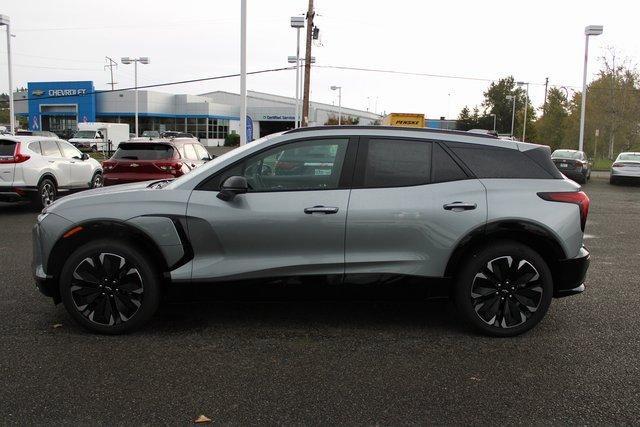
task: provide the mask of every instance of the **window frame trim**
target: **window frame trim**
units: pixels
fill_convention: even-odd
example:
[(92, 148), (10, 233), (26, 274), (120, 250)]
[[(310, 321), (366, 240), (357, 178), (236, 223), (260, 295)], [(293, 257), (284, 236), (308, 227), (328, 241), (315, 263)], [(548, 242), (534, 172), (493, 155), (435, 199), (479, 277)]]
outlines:
[(272, 149), (291, 144), (308, 141), (330, 140), (343, 139), (347, 141), (347, 146), (342, 167), (336, 188), (325, 189), (321, 188), (311, 189), (293, 189), (252, 191), (245, 194), (278, 193), (309, 191), (324, 191), (347, 190), (351, 189), (353, 180), (359, 142), (362, 137), (355, 135), (326, 135), (324, 136), (308, 137), (292, 139), (280, 142), (269, 146), (243, 157), (228, 165), (224, 168), (209, 176), (200, 181), (195, 187), (193, 191), (198, 191), (219, 192), (221, 189), (208, 189), (202, 188), (209, 182), (224, 174), (229, 170), (250, 159)]

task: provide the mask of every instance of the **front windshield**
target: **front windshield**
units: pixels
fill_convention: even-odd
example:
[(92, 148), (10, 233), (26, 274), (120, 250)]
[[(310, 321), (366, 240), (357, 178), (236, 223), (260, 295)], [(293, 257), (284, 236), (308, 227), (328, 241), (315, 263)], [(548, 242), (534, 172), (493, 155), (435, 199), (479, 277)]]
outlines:
[(557, 150), (553, 152), (551, 157), (554, 158), (579, 159), (581, 158), (581, 154), (579, 151), (569, 150)]
[(142, 133), (142, 137), (146, 137), (153, 138), (159, 137), (160, 135), (158, 131), (145, 131)]
[(74, 138), (91, 139), (95, 139), (96, 132), (94, 131), (82, 130), (75, 133)]
[(232, 157), (241, 156), (244, 152), (264, 143), (269, 140), (283, 134), (284, 132), (273, 133), (253, 141), (245, 145), (231, 150), (219, 156), (208, 162), (203, 166), (200, 167), (188, 174), (181, 176), (170, 183), (166, 188), (175, 188), (181, 185), (182, 183), (191, 179), (196, 175), (208, 174), (211, 168), (215, 168), (221, 163)]
[(621, 153), (618, 157), (617, 161), (640, 161), (640, 153)]

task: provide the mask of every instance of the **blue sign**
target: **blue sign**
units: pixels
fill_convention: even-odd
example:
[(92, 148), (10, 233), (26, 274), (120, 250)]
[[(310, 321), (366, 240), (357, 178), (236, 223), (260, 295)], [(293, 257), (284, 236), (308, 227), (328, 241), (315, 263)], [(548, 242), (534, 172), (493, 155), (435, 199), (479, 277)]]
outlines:
[(251, 118), (247, 114), (246, 119), (246, 141), (249, 142), (253, 141), (253, 122)]
[(38, 130), (42, 116), (63, 116), (75, 118), (76, 122), (83, 120), (94, 122), (96, 119), (96, 98), (94, 86), (92, 81), (68, 81), (64, 82), (28, 82), (28, 98), (29, 120), (30, 130)]

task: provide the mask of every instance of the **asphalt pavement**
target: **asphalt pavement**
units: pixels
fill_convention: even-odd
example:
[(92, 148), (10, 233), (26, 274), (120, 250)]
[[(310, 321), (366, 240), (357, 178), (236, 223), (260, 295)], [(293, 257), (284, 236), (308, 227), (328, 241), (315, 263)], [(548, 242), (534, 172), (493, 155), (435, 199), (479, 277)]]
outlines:
[(451, 304), (445, 301), (387, 301), (319, 300), (255, 302), (229, 300), (165, 305), (149, 325), (135, 334), (117, 337), (92, 335), (78, 328), (63, 309), (38, 293), (32, 282), (30, 229), (37, 215), (26, 206), (0, 204), (0, 424), (189, 424), (203, 413), (216, 424), (561, 424), (639, 424), (640, 416), (640, 186), (610, 186), (607, 180), (596, 176), (584, 188), (592, 200), (585, 240), (593, 256), (585, 294), (553, 301), (546, 319), (535, 329), (517, 338), (497, 339), (476, 335), (459, 322)]

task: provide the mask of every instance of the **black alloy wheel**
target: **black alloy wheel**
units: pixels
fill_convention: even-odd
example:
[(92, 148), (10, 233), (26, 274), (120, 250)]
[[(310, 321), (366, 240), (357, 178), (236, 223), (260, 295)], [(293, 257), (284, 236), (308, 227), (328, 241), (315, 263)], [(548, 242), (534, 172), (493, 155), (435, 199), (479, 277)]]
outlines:
[(130, 332), (148, 321), (158, 308), (160, 300), (160, 285), (159, 272), (154, 264), (130, 242), (110, 239), (92, 241), (78, 248), (67, 260), (60, 275), (60, 290), (63, 302), (70, 315), (82, 326), (94, 332), (109, 334), (116, 334)]
[(542, 320), (550, 305), (553, 294), (553, 283), (550, 269), (540, 255), (528, 246), (518, 242), (506, 240), (500, 240), (477, 249), (467, 261), (458, 274), (454, 296), (457, 308), (466, 321), (486, 335), (505, 337), (518, 335), (530, 329)]

